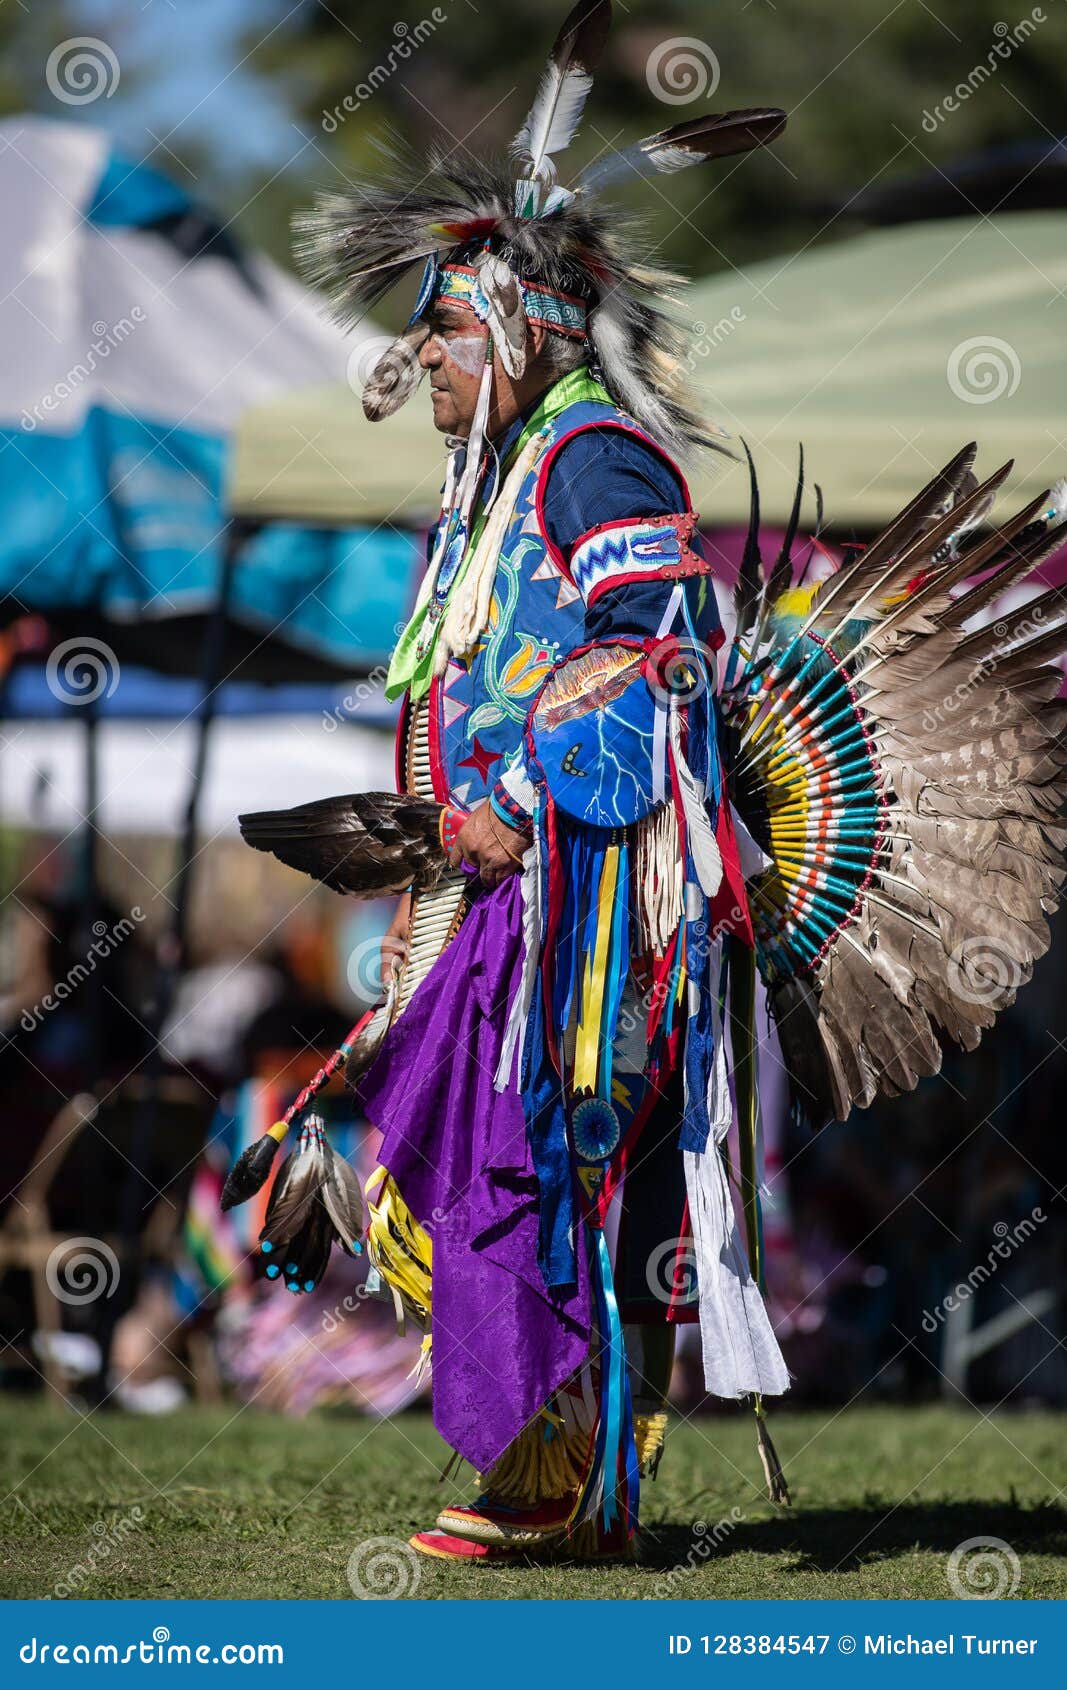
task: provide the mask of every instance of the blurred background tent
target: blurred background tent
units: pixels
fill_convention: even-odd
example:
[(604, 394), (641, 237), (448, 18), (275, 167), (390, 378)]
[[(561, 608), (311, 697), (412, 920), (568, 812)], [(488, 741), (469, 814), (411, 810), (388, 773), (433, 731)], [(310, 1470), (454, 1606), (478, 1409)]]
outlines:
[[(45, 613), (55, 631), (104, 638), (119, 657), (197, 673), (197, 623), (218, 601), (225, 551), (220, 501), (229, 436), (236, 418), (250, 404), (324, 378), (343, 379), (355, 346), (327, 322), (311, 296), (271, 261), (243, 251), (229, 231), (158, 170), (119, 157), (100, 130), (17, 118), (0, 127), (0, 199), (6, 235), (0, 262), (0, 489), (7, 517), (0, 538), (0, 616), (8, 621), (29, 610)], [(410, 536), (380, 525), (374, 535), (277, 532), (248, 550), (230, 585), (226, 668), (269, 679), (356, 673), (387, 653), (406, 605), (416, 553)]]
[[(83, 1118), (115, 1146), (104, 1182), (79, 1167), (76, 1184), (94, 1192), (99, 1222), (127, 1263), (122, 1298), (98, 1308), (101, 1382), (115, 1323), (137, 1284), (135, 1255), (150, 1199), (192, 1166), (218, 1091), (241, 1060), (242, 1024), (265, 1008), (262, 974), (239, 965), (270, 905), (221, 900), (216, 861), (203, 889), (215, 912), (207, 955), (217, 964), (228, 947), (237, 959), (221, 976), (182, 982), (189, 956), (189, 915), (204, 826), (212, 839), (234, 835), (238, 811), (336, 787), (390, 784), (390, 741), (372, 672), (388, 654), (409, 599), (422, 540), (404, 529), (276, 527), (267, 535), (227, 521), (221, 498), (233, 421), (245, 404), (324, 377), (343, 378), (353, 351), (302, 287), (270, 261), (244, 251), (227, 230), (160, 172), (121, 157), (100, 130), (17, 118), (0, 132), (0, 196), (8, 236), (0, 262), (0, 490), (6, 518), (0, 541), (1, 713), (5, 719), (0, 755), (6, 873), (20, 919), (4, 924), (5, 972), (23, 1020), (0, 1054), (5, 1085), (24, 1122), (21, 1138), (2, 1147), (8, 1187), (58, 1129), (73, 1087), (84, 1100)], [(27, 1015), (49, 974), (65, 1002), (44, 1033)], [(311, 1035), (335, 1040), (349, 1023), (334, 1011)], [(363, 708), (365, 721), (348, 725), (345, 698)], [(72, 970), (81, 988), (67, 1004), (63, 985)], [(124, 896), (115, 899), (115, 866), (123, 866)], [(253, 726), (270, 714), (269, 736)]]
[[(367, 790), (386, 788), (393, 782), (392, 733), (372, 721), (387, 719), (384, 708), (348, 722), (342, 690), (320, 684), (263, 688), (236, 681), (221, 688), (200, 804), (200, 826), (210, 839), (237, 838), (237, 815), (282, 796), (296, 804), (321, 796), (340, 780)], [(189, 772), (195, 760), (197, 684), (191, 681), (162, 684), (156, 676), (126, 671), (112, 701), (106, 705), (97, 730), (100, 796), (96, 823), (105, 834), (176, 837), (188, 802)], [(49, 693), (40, 673), (28, 670), (13, 677), (0, 759), (5, 824), (65, 834), (77, 828), (85, 812), (83, 734), (72, 712)], [(269, 734), (269, 768), (264, 767), (263, 747)]]

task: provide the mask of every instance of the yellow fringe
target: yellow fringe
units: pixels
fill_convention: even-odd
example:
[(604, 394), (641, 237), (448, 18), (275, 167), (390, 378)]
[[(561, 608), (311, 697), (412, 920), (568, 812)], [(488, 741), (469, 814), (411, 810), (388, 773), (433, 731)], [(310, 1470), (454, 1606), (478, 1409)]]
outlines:
[[(589, 1432), (566, 1426), (546, 1408), (516, 1438), (481, 1481), (483, 1489), (492, 1500), (513, 1506), (530, 1507), (577, 1492), (581, 1484), (588, 1455)], [(668, 1419), (666, 1410), (636, 1415), (634, 1419), (635, 1445), (641, 1478), (654, 1477), (662, 1456)]]
[(634, 1437), (640, 1477), (655, 1478), (663, 1452), (668, 1420), (667, 1410), (662, 1410), (649, 1414), (634, 1414)]
[(571, 1494), (580, 1486), (590, 1434), (563, 1425), (558, 1417), (543, 1410), (508, 1447), (482, 1480), (484, 1490), (493, 1500), (516, 1506), (531, 1506)]
[[(420, 1330), (426, 1330), (430, 1323), (432, 1279), (432, 1240), (405, 1204), (396, 1185), (383, 1167), (377, 1167), (365, 1185), (370, 1219), (367, 1235), (369, 1260), (393, 1293), (401, 1331), (406, 1317), (413, 1320)], [(371, 1189), (381, 1182), (376, 1202), (370, 1197)], [(427, 1341), (423, 1346), (424, 1357), (429, 1347)]]

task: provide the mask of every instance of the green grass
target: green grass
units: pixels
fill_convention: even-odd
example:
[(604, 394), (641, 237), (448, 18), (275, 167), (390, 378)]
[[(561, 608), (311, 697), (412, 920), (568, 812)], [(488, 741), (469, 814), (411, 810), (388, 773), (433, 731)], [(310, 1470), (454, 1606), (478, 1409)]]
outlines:
[[(1044, 1413), (983, 1418), (962, 1408), (877, 1408), (774, 1415), (773, 1432), (793, 1488), (793, 1509), (777, 1510), (765, 1499), (749, 1416), (704, 1418), (673, 1430), (657, 1483), (646, 1488), (643, 1514), (649, 1533), (641, 1566), (460, 1568), (420, 1563), (418, 1597), (946, 1598), (950, 1551), (969, 1537), (993, 1536), (1007, 1541), (1021, 1562), (1020, 1597), (1067, 1597), (1067, 1516), (1056, 1497), (1064, 1475), (1062, 1418)], [(469, 1490), (470, 1472), (445, 1485), (436, 1480), (447, 1453), (423, 1413), (382, 1424), (336, 1415), (296, 1422), (237, 1408), (193, 1409), (158, 1423), (110, 1413), (79, 1420), (34, 1399), (0, 1403), (4, 1500), (0, 1528), (0, 1597), (41, 1597), (70, 1582), (73, 1567), (89, 1568), (75, 1593), (84, 1597), (350, 1597), (345, 1570), (355, 1547), (372, 1536), (401, 1540), (430, 1523), (442, 1503)]]

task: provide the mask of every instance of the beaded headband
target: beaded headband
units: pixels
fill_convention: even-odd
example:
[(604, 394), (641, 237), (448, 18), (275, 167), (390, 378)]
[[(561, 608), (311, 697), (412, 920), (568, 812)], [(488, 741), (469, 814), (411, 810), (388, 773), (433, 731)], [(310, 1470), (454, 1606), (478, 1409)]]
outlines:
[[(571, 338), (584, 339), (587, 333), (587, 308), (584, 300), (539, 283), (529, 283), (517, 278), (522, 295), (527, 322), (541, 325)], [(478, 271), (474, 266), (462, 264), (447, 264), (440, 267), (431, 297), (452, 299), (471, 308), (483, 323), (489, 319), (489, 306), (478, 280)]]

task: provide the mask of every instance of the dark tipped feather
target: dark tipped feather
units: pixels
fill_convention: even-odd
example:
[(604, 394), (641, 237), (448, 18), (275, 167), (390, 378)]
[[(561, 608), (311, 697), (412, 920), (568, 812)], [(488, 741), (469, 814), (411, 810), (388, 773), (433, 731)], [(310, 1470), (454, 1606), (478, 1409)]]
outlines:
[(359, 1241), (363, 1228), (361, 1195), (358, 1180), (351, 1166), (328, 1145), (326, 1176), (322, 1190), (322, 1198), (338, 1244), (349, 1256), (359, 1252)]
[(771, 573), (768, 590), (769, 597), (773, 601), (792, 584), (792, 551), (798, 529), (804, 490), (804, 451), (801, 443), (798, 449), (798, 471), (793, 501), (781, 549)]
[(267, 1134), (246, 1148), (231, 1168), (223, 1187), (220, 1200), (220, 1208), (224, 1212), (247, 1201), (261, 1189), (270, 1173), (279, 1145), (279, 1140)]
[(647, 176), (672, 173), (690, 166), (748, 151), (771, 142), (781, 134), (786, 124), (786, 114), (778, 108), (752, 108), (708, 115), (681, 123), (647, 137), (627, 148), (598, 160), (582, 173), (578, 185), (584, 192), (594, 192), (629, 176)]
[(576, 133), (611, 23), (611, 0), (578, 0), (562, 25), (553, 46), (534, 102), (510, 150), (532, 177), (553, 173), (552, 157), (567, 148)]
[(760, 496), (755, 464), (747, 443), (742, 439), (741, 444), (747, 460), (750, 486), (750, 501), (749, 522), (734, 595), (736, 622), (739, 633), (746, 628), (756, 603), (760, 588), (761, 556), (759, 542), (760, 520)]
[(315, 877), (336, 891), (359, 896), (372, 896), (432, 885), (445, 865), (440, 836), (441, 806), (405, 795), (363, 793), (313, 801), (290, 810), (249, 813), (238, 818), (243, 840), (254, 848), (272, 853), (289, 866)]

